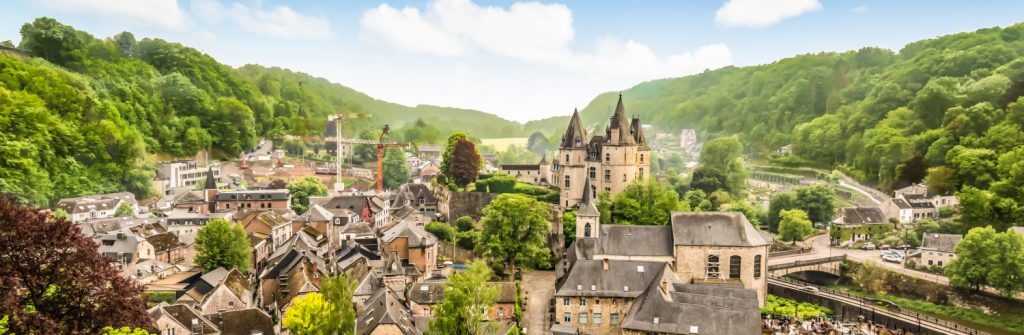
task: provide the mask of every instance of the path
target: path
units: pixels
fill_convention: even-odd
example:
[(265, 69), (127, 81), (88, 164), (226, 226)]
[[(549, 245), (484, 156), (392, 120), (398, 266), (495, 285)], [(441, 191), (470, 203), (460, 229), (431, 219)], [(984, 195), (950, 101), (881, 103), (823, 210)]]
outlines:
[(555, 271), (542, 271), (536, 270), (528, 272), (524, 277), (527, 303), (524, 317), (526, 324), (527, 334), (545, 334), (550, 328), (548, 313), (550, 305), (550, 300), (554, 297), (555, 279)]

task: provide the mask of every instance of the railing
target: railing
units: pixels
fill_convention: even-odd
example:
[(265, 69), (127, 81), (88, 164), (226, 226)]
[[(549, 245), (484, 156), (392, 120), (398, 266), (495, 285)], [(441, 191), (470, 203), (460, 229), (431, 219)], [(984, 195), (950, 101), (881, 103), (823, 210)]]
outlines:
[[(886, 308), (879, 308), (882, 313), (888, 312), (900, 315), (917, 320), (919, 324), (924, 323), (930, 323), (943, 328), (973, 335), (991, 335), (988, 333), (974, 329), (954, 322), (936, 318), (932, 316), (905, 309), (897, 305)], [(830, 288), (785, 277), (769, 276), (770, 281), (774, 280), (803, 287), (814, 287), (817, 292), (811, 291), (804, 291), (813, 294), (821, 294), (821, 293), (838, 296), (857, 301), (862, 306), (869, 305), (874, 307), (873, 302), (879, 300), (852, 294), (846, 291), (837, 290)]]
[(800, 260), (792, 262), (772, 265), (767, 266), (767, 271), (772, 271), (805, 266), (822, 264), (845, 261), (847, 259), (846, 255), (840, 255), (824, 258), (815, 259), (807, 260)]

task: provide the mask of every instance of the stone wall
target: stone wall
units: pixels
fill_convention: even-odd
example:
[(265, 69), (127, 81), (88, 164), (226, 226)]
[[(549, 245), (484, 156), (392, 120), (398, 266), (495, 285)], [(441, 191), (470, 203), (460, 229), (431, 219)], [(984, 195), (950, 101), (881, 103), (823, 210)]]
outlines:
[(448, 222), (453, 222), (460, 217), (465, 216), (470, 216), (477, 222), (482, 216), (482, 209), (497, 197), (498, 193), (474, 192), (452, 192), (448, 198)]

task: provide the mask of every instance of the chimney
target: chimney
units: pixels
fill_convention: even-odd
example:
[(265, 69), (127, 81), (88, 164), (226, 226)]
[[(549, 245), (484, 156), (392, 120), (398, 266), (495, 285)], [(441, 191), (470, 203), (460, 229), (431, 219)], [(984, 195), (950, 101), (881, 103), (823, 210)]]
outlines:
[(607, 271), (609, 268), (609, 260), (608, 258), (604, 258), (602, 262), (603, 270)]
[(427, 238), (425, 237), (421, 237), (421, 245), (424, 246), (427, 244)]

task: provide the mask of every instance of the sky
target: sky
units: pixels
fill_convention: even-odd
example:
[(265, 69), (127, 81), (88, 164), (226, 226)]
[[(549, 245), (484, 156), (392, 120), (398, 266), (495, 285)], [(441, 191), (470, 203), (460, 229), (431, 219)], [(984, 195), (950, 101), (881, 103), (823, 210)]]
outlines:
[(986, 1), (906, 0), (902, 1), (740, 0), (664, 1), (604, 0), (519, 2), (481, 0), (371, 1), (170, 0), (4, 0), (0, 14), (0, 40), (20, 41), (20, 25), (45, 15), (102, 38), (130, 30), (137, 38), (156, 37), (194, 47), (229, 65), (236, 67), (251, 63), (289, 68), (348, 86), (380, 99), (412, 106), (422, 104), (477, 109), (520, 122), (571, 113), (574, 108), (582, 108), (594, 97), (603, 92), (623, 90), (645, 81), (682, 76), (731, 65), (740, 66), (763, 64), (800, 54), (852, 50), (871, 45), (896, 50), (915, 40), (995, 26), (1005, 26), (1024, 20), (1024, 1)]

